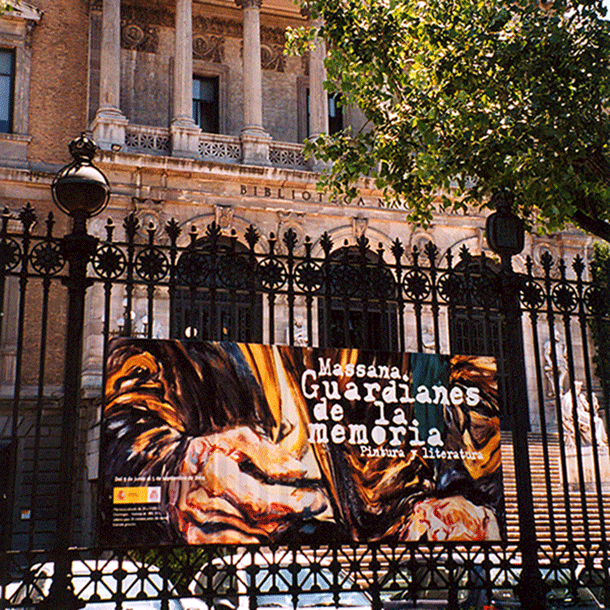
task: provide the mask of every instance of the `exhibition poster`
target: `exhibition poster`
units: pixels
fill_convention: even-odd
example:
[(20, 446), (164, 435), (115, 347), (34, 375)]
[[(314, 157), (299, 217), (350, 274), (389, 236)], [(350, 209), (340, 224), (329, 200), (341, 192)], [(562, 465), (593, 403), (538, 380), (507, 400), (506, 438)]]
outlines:
[(111, 341), (108, 351), (100, 465), (100, 543), (105, 544), (238, 544), (280, 542), (299, 535), (303, 540), (372, 541), (391, 538), (399, 541), (498, 540), (506, 534), (500, 446), (500, 414), (495, 361), (491, 357), (366, 351), (357, 349), (312, 348), (219, 342), (196, 342), (118, 338)]

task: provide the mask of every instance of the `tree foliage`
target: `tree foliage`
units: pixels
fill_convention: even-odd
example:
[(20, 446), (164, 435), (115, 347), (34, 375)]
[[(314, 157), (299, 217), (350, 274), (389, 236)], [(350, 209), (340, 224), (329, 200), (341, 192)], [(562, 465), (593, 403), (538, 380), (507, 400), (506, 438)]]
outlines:
[(18, 0), (0, 0), (0, 16), (1, 16), (7, 12), (15, 10), (15, 5), (18, 4)]
[(607, 111), (610, 88), (610, 29), (601, 0), (554, 0), (545, 4), (530, 0), (492, 2), (481, 0), (307, 0), (307, 9), (320, 26), (289, 32), (289, 46), (301, 53), (319, 36), (327, 42), (327, 90), (341, 93), (343, 104), (360, 107), (368, 123), (360, 132), (347, 130), (334, 136), (323, 135), (308, 144), (308, 150), (332, 165), (322, 182), (331, 189), (353, 195), (360, 176), (371, 175), (385, 192), (389, 206), (398, 202), (409, 207), (412, 221), (429, 221), (442, 192), (441, 206), (459, 209), (472, 204), (484, 207), (494, 189), (509, 189), (515, 194), (520, 215), (527, 221), (553, 231), (571, 220), (609, 240), (610, 196), (610, 166), (605, 159), (609, 149), (610, 117)]

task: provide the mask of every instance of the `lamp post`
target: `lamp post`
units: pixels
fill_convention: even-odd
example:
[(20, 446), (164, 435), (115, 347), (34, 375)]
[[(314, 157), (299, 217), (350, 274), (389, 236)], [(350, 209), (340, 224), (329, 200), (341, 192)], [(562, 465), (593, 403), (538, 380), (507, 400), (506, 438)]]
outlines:
[(69, 147), (73, 160), (56, 174), (51, 187), (54, 202), (64, 212), (73, 217), (72, 231), (61, 240), (62, 253), (68, 263), (68, 275), (66, 282), (68, 293), (68, 302), (61, 439), (60, 490), (58, 501), (57, 527), (54, 550), (55, 568), (53, 584), (45, 604), (47, 608), (66, 610), (83, 607), (81, 603), (72, 592), (69, 576), (71, 564), (68, 550), (72, 542), (73, 520), (73, 494), (76, 475), (75, 444), (78, 429), (81, 383), (81, 374), (85, 295), (89, 283), (86, 276), (87, 266), (95, 251), (98, 240), (87, 233), (86, 221), (90, 217), (101, 212), (107, 204), (111, 192), (107, 178), (92, 162), (97, 150), (95, 142), (83, 133), (79, 138), (70, 142)]
[(519, 303), (520, 279), (513, 271), (511, 258), (522, 251), (524, 246), (524, 222), (512, 212), (515, 196), (508, 190), (494, 192), (490, 202), (497, 210), (486, 219), (486, 238), (490, 248), (501, 257), (501, 280), (503, 299), (505, 353), (510, 354), (506, 361), (507, 399), (509, 403), (513, 443), (522, 561), (522, 569), (518, 592), (522, 607), (526, 610), (541, 610), (546, 607), (545, 592), (538, 562), (535, 523), (527, 433), (529, 428), (529, 409), (527, 397), (526, 376), (522, 341), (520, 329), (521, 321), (521, 311)]

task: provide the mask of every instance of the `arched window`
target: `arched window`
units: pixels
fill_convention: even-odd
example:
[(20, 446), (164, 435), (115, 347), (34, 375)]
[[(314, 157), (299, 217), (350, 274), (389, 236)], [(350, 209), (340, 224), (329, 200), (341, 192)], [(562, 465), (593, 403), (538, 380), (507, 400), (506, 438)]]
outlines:
[[(509, 358), (517, 356), (507, 352), (503, 326), (503, 295), (499, 274), (499, 266), (486, 256), (474, 257), (463, 251), (461, 261), (454, 267), (453, 284), (449, 300), (449, 325), (451, 354), (494, 356), (496, 360), (499, 395), (504, 406), (501, 422), (503, 429), (510, 429), (510, 405), (507, 394), (507, 376), (506, 364)], [(523, 339), (521, 335), (521, 355), (523, 355)]]
[(353, 247), (343, 247), (335, 251), (327, 257), (324, 268), (325, 284), (323, 295), (318, 304), (320, 337), (320, 346), (325, 347), (350, 347), (386, 351), (394, 351), (398, 349), (396, 287), (393, 275), (377, 254), (369, 250)]
[(247, 247), (233, 239), (226, 238), (209, 231), (205, 237), (197, 240), (181, 255), (177, 263), (176, 286), (171, 298), (171, 336), (183, 340), (199, 340), (257, 342), (262, 342), (262, 296), (257, 294), (254, 269), (255, 263)]

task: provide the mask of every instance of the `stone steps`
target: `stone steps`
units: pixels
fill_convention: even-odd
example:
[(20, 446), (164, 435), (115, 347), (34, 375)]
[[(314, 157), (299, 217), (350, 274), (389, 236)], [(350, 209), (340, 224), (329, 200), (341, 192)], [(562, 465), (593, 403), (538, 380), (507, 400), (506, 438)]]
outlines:
[[(550, 479), (550, 495), (547, 491), (546, 471), (542, 438), (540, 434), (528, 435), (533, 497), (537, 536), (540, 543), (573, 541), (578, 543), (599, 542), (604, 534), (604, 525), (610, 522), (610, 490), (606, 488), (602, 494), (601, 514), (605, 519), (600, 518), (600, 504), (596, 490), (589, 484), (582, 494), (577, 485), (569, 485), (567, 495), (564, 489), (561, 465), (561, 452), (557, 436), (550, 436), (548, 440), (548, 459)], [(519, 537), (519, 520), (512, 440), (510, 433), (502, 432), (502, 456), (507, 522), (507, 532), (509, 540), (517, 541)], [(554, 533), (551, 524), (551, 511), (553, 517)]]

